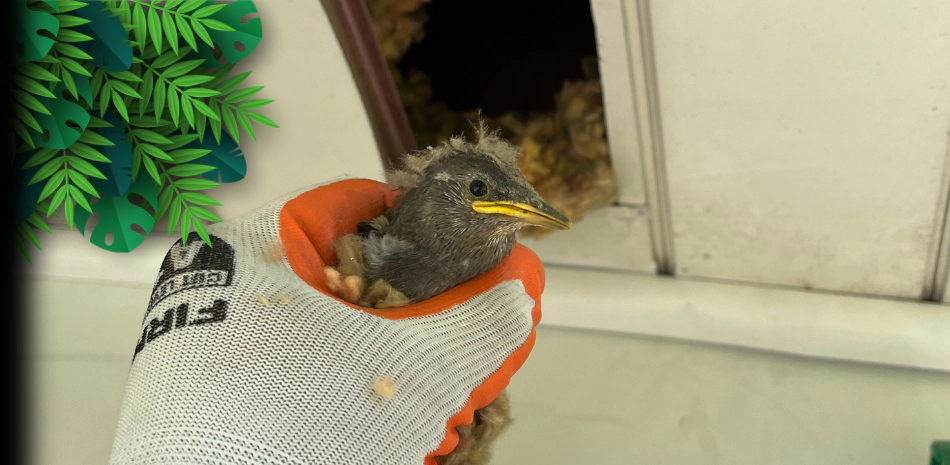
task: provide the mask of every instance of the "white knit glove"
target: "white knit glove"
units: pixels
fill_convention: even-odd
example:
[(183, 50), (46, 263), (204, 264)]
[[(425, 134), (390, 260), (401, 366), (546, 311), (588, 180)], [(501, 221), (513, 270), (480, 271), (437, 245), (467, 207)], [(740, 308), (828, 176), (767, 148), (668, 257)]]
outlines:
[(184, 246), (179, 242), (167, 253), (152, 294), (129, 375), (111, 458), (112, 464), (258, 464), (435, 465), (434, 457), (448, 454), (458, 442), (455, 426), (471, 423), (473, 411), (490, 403), (506, 386), (532, 349), (539, 316), (544, 271), (537, 257), (521, 244), (494, 270), (424, 302), (394, 309), (378, 310), (353, 306), (329, 294), (323, 281), (324, 266), (335, 262), (332, 245), (337, 236), (355, 232), (357, 221), (375, 218), (394, 202), (395, 194), (388, 185), (366, 180), (347, 180), (290, 195), (246, 216), (208, 227), (212, 248), (192, 233)]

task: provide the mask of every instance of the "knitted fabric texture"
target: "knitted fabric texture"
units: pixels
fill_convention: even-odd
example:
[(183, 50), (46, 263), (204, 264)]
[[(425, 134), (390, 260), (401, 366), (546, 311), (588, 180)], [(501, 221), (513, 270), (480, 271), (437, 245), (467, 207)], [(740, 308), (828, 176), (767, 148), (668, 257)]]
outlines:
[[(321, 205), (357, 203), (392, 189), (368, 180), (348, 180), (290, 194), (244, 217), (209, 226), (211, 248), (193, 233), (184, 246), (179, 242), (169, 250), (155, 284), (129, 374), (111, 457), (111, 464), (434, 464), (434, 456), (449, 453), (457, 440), (453, 427), (471, 422), (471, 411), (487, 404), (505, 386), (533, 346), (543, 275), (536, 256), (519, 246), (507, 260), (523, 264), (520, 268), (507, 264), (453, 291), (455, 303), (433, 310), (423, 305), (392, 316), (346, 304), (319, 287), (323, 264), (301, 261), (300, 241), (294, 243), (288, 227), (312, 228), (308, 221), (349, 223), (351, 219), (315, 214), (303, 219), (292, 218), (288, 202), (303, 198)], [(341, 200), (339, 196), (356, 192), (364, 197)], [(317, 249), (329, 250), (330, 244), (313, 244)], [(520, 275), (510, 269), (531, 270)]]

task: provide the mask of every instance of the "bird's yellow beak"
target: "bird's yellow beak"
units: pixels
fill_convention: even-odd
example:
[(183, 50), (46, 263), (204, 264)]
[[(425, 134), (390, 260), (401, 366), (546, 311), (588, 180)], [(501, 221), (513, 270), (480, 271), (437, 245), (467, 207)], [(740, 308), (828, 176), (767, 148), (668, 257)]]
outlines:
[(551, 212), (545, 212), (526, 204), (514, 202), (500, 201), (476, 201), (472, 203), (473, 209), (478, 213), (501, 214), (519, 218), (530, 224), (554, 229), (567, 230), (572, 227), (572, 222), (564, 215), (551, 208)]

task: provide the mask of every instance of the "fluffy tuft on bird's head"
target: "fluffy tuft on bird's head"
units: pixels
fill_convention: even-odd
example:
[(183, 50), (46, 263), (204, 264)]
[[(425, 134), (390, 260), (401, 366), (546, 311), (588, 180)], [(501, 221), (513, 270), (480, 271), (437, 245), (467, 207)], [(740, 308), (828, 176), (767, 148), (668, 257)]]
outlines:
[(500, 165), (513, 167), (517, 170), (517, 160), (521, 154), (520, 149), (499, 136), (499, 131), (488, 131), (483, 119), (479, 119), (477, 124), (473, 124), (476, 131), (476, 139), (475, 143), (468, 142), (463, 136), (454, 136), (439, 147), (430, 147), (407, 155), (403, 161), (404, 169), (393, 170), (387, 173), (388, 182), (392, 185), (403, 190), (411, 189), (418, 186), (420, 182), (425, 176), (427, 168), (443, 158), (454, 153), (467, 152), (475, 152), (483, 154), (493, 159)]

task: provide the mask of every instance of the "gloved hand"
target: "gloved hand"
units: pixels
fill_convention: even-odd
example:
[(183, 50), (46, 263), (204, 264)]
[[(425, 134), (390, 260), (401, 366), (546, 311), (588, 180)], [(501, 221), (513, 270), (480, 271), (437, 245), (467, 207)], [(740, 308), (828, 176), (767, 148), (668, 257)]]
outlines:
[(435, 457), (448, 454), (459, 441), (454, 427), (471, 423), (474, 411), (487, 405), (503, 390), (533, 348), (544, 278), (542, 264), (532, 252), (519, 244), (496, 269), (423, 302), (393, 309), (368, 309), (345, 303), (327, 290), (323, 276), (325, 265), (334, 263), (333, 242), (339, 236), (356, 231), (357, 222), (378, 216), (396, 200), (392, 187), (370, 180), (346, 180), (289, 195), (243, 217), (209, 226), (211, 248), (192, 232), (185, 246), (177, 242), (166, 255), (148, 307), (130, 371), (111, 458), (113, 464), (217, 463), (222, 464), (435, 464)]

